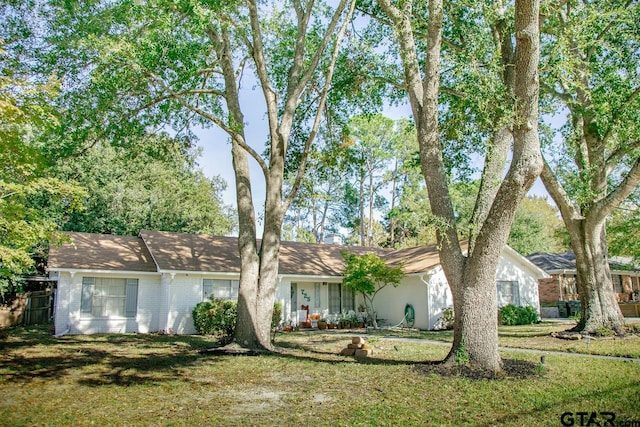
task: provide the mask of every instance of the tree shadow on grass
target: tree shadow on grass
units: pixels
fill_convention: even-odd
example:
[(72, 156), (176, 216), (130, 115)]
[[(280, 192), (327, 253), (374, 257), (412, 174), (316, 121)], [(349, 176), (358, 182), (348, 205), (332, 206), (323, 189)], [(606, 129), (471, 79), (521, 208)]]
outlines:
[(167, 381), (184, 379), (183, 369), (192, 366), (203, 359), (197, 350), (211, 346), (212, 340), (198, 336), (166, 336), (151, 334), (140, 334), (104, 335), (52, 337), (45, 332), (36, 330), (16, 330), (14, 335), (5, 341), (0, 349), (0, 382), (29, 383), (37, 379), (70, 380), (82, 385), (97, 386), (112, 384), (125, 386), (135, 384), (156, 384)]

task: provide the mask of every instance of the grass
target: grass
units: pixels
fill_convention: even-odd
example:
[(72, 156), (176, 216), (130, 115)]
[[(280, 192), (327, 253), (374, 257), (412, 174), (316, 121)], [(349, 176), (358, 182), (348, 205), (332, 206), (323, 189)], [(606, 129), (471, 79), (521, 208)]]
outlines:
[[(640, 336), (636, 334), (627, 336), (623, 338), (615, 337), (592, 337), (588, 340), (566, 340), (552, 337), (550, 333), (564, 331), (574, 326), (576, 322), (568, 321), (562, 322), (544, 322), (535, 325), (515, 326), (499, 326), (499, 345), (503, 347), (521, 348), (584, 354), (589, 354), (636, 358), (640, 358)], [(398, 330), (388, 331), (379, 331), (379, 335), (423, 339), (447, 342), (452, 342), (453, 334), (451, 330), (439, 331)]]
[[(13, 328), (0, 343), (0, 425), (29, 425), (296, 425), (559, 425), (562, 412), (614, 412), (619, 420), (640, 420), (640, 363), (549, 355), (544, 366), (538, 364), (541, 355), (510, 351), (502, 353), (503, 358), (535, 366), (535, 371), (525, 379), (506, 376), (496, 380), (474, 380), (461, 374), (443, 375), (430, 369), (431, 362), (442, 359), (448, 351), (448, 346), (394, 340), (368, 336), (375, 348), (374, 357), (364, 360), (338, 356), (338, 352), (349, 342), (350, 335), (294, 333), (277, 335), (277, 344), (284, 348), (283, 353), (254, 356), (215, 356), (200, 351), (216, 344), (212, 338), (198, 336), (120, 335), (67, 336), (54, 339), (45, 328)], [(512, 329), (510, 335), (524, 335), (523, 339), (540, 338), (541, 330)]]

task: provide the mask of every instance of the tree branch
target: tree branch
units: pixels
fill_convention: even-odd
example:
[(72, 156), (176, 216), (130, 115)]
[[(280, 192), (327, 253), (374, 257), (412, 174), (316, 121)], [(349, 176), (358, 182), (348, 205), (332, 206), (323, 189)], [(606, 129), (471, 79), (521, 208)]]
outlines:
[(602, 143), (606, 145), (613, 132), (616, 123), (619, 122), (621, 115), (625, 108), (629, 106), (640, 94), (640, 85), (631, 93), (627, 99), (618, 106), (612, 115), (611, 124), (602, 139)]
[(605, 197), (594, 204), (592, 209), (593, 215), (596, 215), (598, 219), (603, 219), (608, 215), (634, 191), (640, 183), (640, 158), (638, 158), (627, 174), (619, 185)]
[(609, 176), (613, 171), (621, 159), (627, 154), (631, 151), (636, 149), (640, 149), (640, 140), (636, 140), (624, 146), (620, 146), (608, 156), (605, 162), (606, 168), (606, 175)]
[[(593, 40), (593, 43), (591, 47), (588, 51), (586, 55), (587, 58), (592, 56), (595, 52), (596, 48), (600, 46), (599, 42), (609, 31), (614, 25), (618, 24), (618, 20), (614, 16), (611, 20)], [(626, 4), (621, 8), (625, 9), (630, 6), (633, 2), (632, 0), (628, 0)]]
[[(341, 0), (328, 26), (324, 36), (321, 42), (309, 64), (306, 71), (295, 85), (292, 90), (288, 91), (289, 93), (286, 106), (295, 108), (298, 99), (312, 77), (317, 67), (333, 33), (338, 24), (340, 17), (345, 9), (346, 8), (347, 0)], [(301, 45), (303, 50), (305, 42), (304, 39), (300, 41)], [(352, 15), (353, 11), (351, 10), (348, 15), (348, 17)], [(298, 48), (296, 45), (296, 52)]]
[(351, 1), (351, 5), (348, 13), (337, 35), (331, 59), (325, 80), (324, 88), (322, 92), (311, 132), (306, 141), (297, 175), (289, 195), (285, 198), (284, 205), (284, 211), (288, 210), (299, 189), (304, 176), (305, 171), (311, 145), (317, 134), (330, 86), (339, 52), (341, 41), (346, 31), (347, 26), (354, 12), (356, 1)]
[(558, 207), (565, 221), (570, 222), (585, 219), (577, 209), (569, 197), (566, 191), (553, 172), (549, 165), (545, 160), (540, 177), (546, 189)]
[(278, 117), (277, 94), (271, 86), (268, 76), (267, 66), (265, 57), (257, 5), (255, 0), (247, 0), (249, 8), (249, 13), (251, 30), (253, 43), (253, 47), (251, 52), (256, 68), (256, 72), (258, 76), (266, 102), (269, 127), (272, 140), (274, 139), (278, 125)]

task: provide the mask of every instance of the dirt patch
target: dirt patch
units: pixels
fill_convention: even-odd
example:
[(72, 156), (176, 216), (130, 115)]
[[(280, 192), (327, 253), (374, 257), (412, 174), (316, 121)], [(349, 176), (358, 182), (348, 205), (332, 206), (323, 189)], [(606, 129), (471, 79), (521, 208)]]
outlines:
[(514, 379), (525, 379), (534, 377), (538, 377), (544, 374), (544, 365), (534, 363), (527, 361), (511, 359), (502, 359), (503, 365), (503, 371), (497, 373), (480, 369), (474, 368), (468, 365), (449, 363), (436, 362), (431, 364), (424, 364), (416, 365), (414, 369), (423, 374), (435, 374), (444, 377), (462, 377), (473, 380), (489, 380)]
[(261, 414), (267, 412), (271, 412), (276, 410), (284, 405), (283, 399), (287, 393), (281, 391), (263, 387), (247, 387), (249, 388), (234, 390), (228, 390), (223, 394), (237, 402), (234, 407), (234, 410), (241, 414)]
[(257, 349), (250, 349), (242, 347), (236, 343), (232, 343), (222, 347), (216, 347), (208, 348), (200, 350), (200, 354), (219, 355), (235, 355), (254, 356), (271, 353), (267, 350)]

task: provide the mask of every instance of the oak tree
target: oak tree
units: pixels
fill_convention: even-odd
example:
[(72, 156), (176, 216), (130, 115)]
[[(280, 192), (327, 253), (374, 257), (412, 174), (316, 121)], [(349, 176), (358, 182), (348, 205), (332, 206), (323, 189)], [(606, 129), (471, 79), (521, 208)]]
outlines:
[[(415, 120), (423, 175), (426, 181), (431, 211), (444, 224), (437, 231), (441, 263), (453, 294), (455, 314), (454, 342), (448, 359), (453, 360), (455, 354), (464, 348), (472, 365), (495, 372), (502, 368), (498, 350), (495, 275), (500, 255), (508, 237), (509, 229), (519, 202), (533, 184), (542, 166), (538, 137), (538, 59), (539, 51), (538, 2), (533, 0), (516, 0), (512, 28), (509, 24), (509, 6), (500, 2), (481, 10), (490, 12), (485, 16), (476, 9), (447, 4), (449, 21), (444, 20), (445, 9), (442, 0), (432, 0), (424, 7), (422, 2), (377, 0), (394, 30), (404, 73), (404, 83)], [(464, 52), (466, 43), (473, 45), (471, 36), (489, 28), (493, 30), (494, 52), (500, 53), (487, 63), (496, 66), (488, 73), (479, 73), (477, 77), (487, 77), (487, 81), (500, 82), (499, 89), (479, 105), (505, 105), (510, 108), (498, 112), (492, 126), (485, 130), (493, 143), (487, 145), (481, 185), (469, 235), (468, 249), (466, 254), (457, 229), (439, 126), (443, 38), (443, 26), (448, 22), (455, 22), (460, 43), (453, 42), (452, 54), (444, 59), (455, 59), (458, 51)], [(475, 75), (474, 70), (483, 70), (478, 61), (485, 61), (485, 57), (474, 59), (472, 55), (466, 57), (470, 68), (464, 68), (462, 61), (455, 64)], [(484, 25), (474, 31), (462, 31), (462, 23)], [(511, 160), (506, 175), (502, 174), (509, 148), (511, 152)]]
[(577, 278), (582, 314), (578, 329), (591, 332), (603, 327), (619, 331), (624, 320), (616, 300), (607, 259), (606, 220), (640, 184), (640, 76), (638, 67), (640, 47), (640, 4), (634, 1), (586, 2), (567, 1), (559, 7), (546, 9), (543, 22), (544, 40), (542, 54), (541, 83), (545, 99), (554, 109), (566, 112), (566, 118), (557, 138), (547, 142), (544, 152), (545, 161), (541, 179), (560, 211), (576, 257)]

